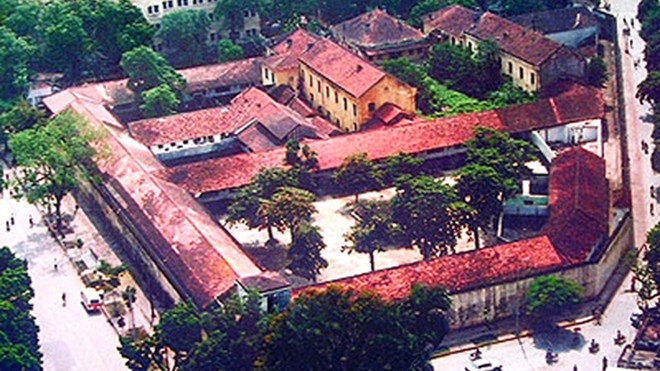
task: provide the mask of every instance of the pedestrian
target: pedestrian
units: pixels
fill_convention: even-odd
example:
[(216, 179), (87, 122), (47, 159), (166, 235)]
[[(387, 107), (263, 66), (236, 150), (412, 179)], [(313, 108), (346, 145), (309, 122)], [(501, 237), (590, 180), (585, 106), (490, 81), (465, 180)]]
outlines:
[(635, 292), (636, 291), (635, 287), (636, 283), (636, 277), (633, 275), (631, 279), (631, 285), (630, 290), (631, 292)]
[(66, 305), (66, 294), (64, 291), (62, 294), (62, 306), (65, 307)]
[(11, 225), (15, 225), (14, 213), (13, 215), (13, 212), (10, 216), (10, 221)]
[(6, 221), (6, 229), (9, 233), (10, 229), (10, 222), (8, 221)]
[(30, 227), (31, 229), (34, 225), (34, 222), (32, 217), (33, 216), (29, 215), (29, 221)]
[(593, 311), (593, 316), (595, 321), (595, 325), (599, 326), (601, 325), (602, 315), (600, 310), (597, 306)]
[(573, 370), (574, 371), (578, 371), (578, 369), (577, 365), (574, 365)]
[(57, 258), (54, 258), (54, 270), (57, 271), (58, 269), (58, 265)]
[(650, 215), (653, 216), (654, 216), (654, 204), (652, 203), (650, 203)]
[(634, 40), (630, 39), (630, 49), (633, 49), (633, 41)]
[(606, 356), (604, 356), (602, 362), (602, 370), (605, 371), (606, 371), (608, 365), (608, 361)]

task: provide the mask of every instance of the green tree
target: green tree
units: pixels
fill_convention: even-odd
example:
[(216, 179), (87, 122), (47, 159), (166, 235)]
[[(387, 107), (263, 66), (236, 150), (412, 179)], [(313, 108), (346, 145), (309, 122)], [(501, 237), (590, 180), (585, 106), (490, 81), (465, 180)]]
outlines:
[(438, 347), (446, 334), (449, 332), (449, 324), (446, 317), (446, 312), (451, 308), (451, 299), (446, 289), (442, 287), (429, 287), (419, 283), (415, 283), (411, 287), (410, 295), (400, 303), (404, 326), (419, 339), (421, 344), (432, 344), (434, 349)]
[(393, 235), (397, 232), (392, 222), (391, 212), (389, 208), (389, 202), (382, 200), (375, 201), (365, 200), (354, 205), (353, 211), (358, 217), (348, 233), (344, 234), (344, 240), (348, 243), (342, 247), (342, 251), (353, 252), (368, 254), (370, 263), (371, 271), (375, 271), (375, 266), (374, 253), (384, 251), (386, 247), (393, 242)]
[[(24, 38), (29, 43), (33, 45), (37, 43), (38, 36), (37, 31), (37, 27), (39, 15), (42, 5), (41, 1), (35, 0), (23, 0), (14, 4), (13, 12), (8, 15), (4, 22), (0, 22), (12, 30), (13, 30), (16, 35)], [(6, 3), (15, 2), (13, 1), (8, 1)]]
[(495, 219), (501, 214), (505, 198), (512, 196), (517, 190), (516, 184), (510, 179), (503, 179), (492, 167), (475, 164), (471, 164), (462, 168), (457, 172), (458, 180), (456, 187), (459, 197), (463, 199), (468, 206), (470, 211), (467, 217), (467, 222), (474, 235), (475, 248), (480, 248), (479, 233), (479, 229), (486, 229), (491, 227)]
[(492, 103), (492, 108), (494, 109), (506, 107), (512, 105), (524, 104), (533, 102), (537, 99), (533, 95), (514, 85), (511, 81), (507, 81), (500, 86), (497, 90), (489, 92), (487, 95), (487, 100)]
[(308, 191), (313, 192), (316, 188), (316, 183), (313, 177), (313, 173), (319, 170), (319, 162), (317, 153), (315, 152), (307, 145), (300, 146), (299, 140), (291, 139), (285, 143), (286, 150), (285, 155), (284, 164), (290, 166), (288, 172), (292, 179), (296, 179), (297, 186)]
[(660, 70), (660, 32), (653, 35), (646, 41), (646, 45), (644, 51), (644, 58), (646, 62), (646, 67), (648, 71), (655, 71)]
[(243, 50), (241, 46), (234, 44), (231, 40), (225, 39), (221, 39), (218, 44), (218, 62), (222, 63), (232, 61), (243, 59)]
[(500, 4), (503, 14), (507, 16), (511, 16), (520, 14), (559, 9), (567, 7), (573, 4), (568, 0), (502, 0)]
[[(9, 134), (18, 132), (30, 128), (44, 124), (45, 120), (45, 116), (43, 112), (34, 108), (24, 100), (19, 100), (7, 111), (1, 114), (0, 115), (0, 142), (6, 146), (8, 145)], [(0, 185), (3, 183), (0, 179)]]
[(471, 96), (475, 96), (479, 89), (481, 83), (480, 79), (481, 75), (477, 69), (476, 63), (472, 56), (472, 52), (466, 48), (458, 45), (452, 45), (448, 43), (443, 43), (432, 47), (427, 60), (427, 69), (429, 76), (451, 89), (457, 90)]
[(314, 205), (315, 197), (311, 192), (294, 187), (283, 186), (277, 189), (270, 199), (262, 201), (258, 213), (263, 218), (270, 221), (281, 233), (287, 228), (291, 233), (291, 240), (295, 240), (295, 233), (302, 223), (308, 223), (317, 211)]
[(176, 369), (181, 360), (182, 356), (189, 353), (197, 343), (202, 340), (202, 330), (201, 321), (192, 304), (188, 303), (179, 303), (172, 309), (165, 312), (162, 316), (160, 322), (156, 327), (156, 335), (161, 339), (162, 345), (166, 346), (175, 352), (175, 363), (172, 369)]
[(210, 20), (206, 11), (196, 10), (178, 10), (166, 14), (162, 17), (159, 29), (155, 36), (162, 40), (164, 48), (163, 53), (167, 60), (174, 66), (178, 68), (185, 68), (206, 63), (209, 59), (209, 47), (207, 44), (208, 34), (210, 26)]
[(171, 115), (175, 113), (180, 101), (175, 92), (165, 83), (154, 88), (147, 90), (142, 93), (142, 98), (143, 102), (140, 106), (143, 116), (148, 118), (155, 117), (159, 117)]
[(400, 226), (403, 239), (409, 246), (418, 248), (422, 254), (425, 260), (430, 260), (432, 256), (445, 255), (454, 250), (464, 224), (461, 216), (464, 212), (465, 204), (460, 202), (454, 189), (437, 181), (431, 177), (425, 176), (408, 179), (397, 186), (397, 193), (392, 201), (393, 220)]
[(342, 190), (354, 194), (356, 203), (358, 201), (359, 193), (369, 190), (382, 185), (382, 173), (373, 162), (369, 160), (366, 153), (357, 153), (349, 156), (345, 158), (341, 166), (334, 172), (332, 177), (335, 182)]
[(638, 89), (636, 95), (640, 102), (648, 101), (653, 106), (660, 103), (660, 71), (650, 71), (645, 79), (638, 85)]
[(292, 241), (289, 248), (288, 255), (290, 262), (288, 266), (294, 273), (305, 278), (315, 281), (317, 276), (323, 268), (327, 268), (328, 262), (321, 256), (321, 252), (326, 246), (317, 226), (311, 224), (306, 220), (300, 223), (293, 230), (292, 237)]
[(100, 154), (90, 144), (100, 138), (100, 133), (88, 127), (85, 120), (74, 112), (66, 111), (52, 118), (46, 125), (32, 128), (10, 135), (9, 146), (18, 165), (22, 167), (23, 171), (15, 176), (13, 180), (17, 197), (24, 197), (31, 203), (37, 202), (46, 204), (50, 213), (52, 205), (55, 210), (55, 219), (58, 233), (62, 234), (62, 223), (61, 204), (65, 195), (79, 188), (79, 177), (87, 177), (85, 167), (80, 165), (88, 162)]
[(137, 371), (144, 371), (151, 370), (152, 365), (157, 365), (161, 371), (165, 369), (161, 359), (160, 351), (157, 347), (156, 341), (153, 336), (145, 339), (136, 340), (129, 336), (119, 336), (120, 346), (117, 348), (121, 356), (126, 359), (126, 365), (130, 370)]
[(258, 174), (252, 179), (250, 184), (239, 191), (233, 199), (228, 209), (227, 221), (229, 224), (242, 223), (246, 224), (250, 228), (268, 229), (269, 244), (275, 241), (273, 234), (272, 228), (279, 223), (271, 218), (265, 218), (259, 211), (263, 204), (270, 201), (273, 196), (280, 187), (294, 186), (295, 182), (288, 173), (279, 168), (261, 169)]
[(648, 13), (646, 13), (642, 21), (642, 25), (640, 35), (644, 40), (648, 40), (654, 35), (660, 33), (660, 7), (656, 5), (655, 7), (650, 8)]
[(230, 30), (229, 37), (232, 41), (236, 41), (239, 37), (239, 31), (243, 29), (244, 25), (244, 16), (245, 12), (255, 12), (260, 15), (266, 15), (271, 5), (271, 0), (218, 0), (214, 12), (218, 20), (220, 20), (223, 27)]
[(651, 228), (647, 233), (646, 238), (646, 250), (643, 256), (643, 262), (636, 265), (633, 269), (635, 276), (642, 286), (638, 291), (638, 299), (641, 303), (640, 307), (645, 309), (648, 308), (648, 303), (660, 295), (657, 289), (660, 285), (660, 222)]
[(488, 39), (479, 43), (475, 57), (475, 65), (478, 75), (474, 77), (480, 80), (478, 92), (476, 96), (480, 99), (484, 99), (491, 92), (496, 91), (504, 84), (505, 80), (501, 70), (500, 54), (499, 47), (495, 41)]
[(524, 300), (525, 306), (528, 314), (538, 319), (543, 320), (549, 317), (559, 315), (574, 308), (580, 303), (582, 293), (584, 288), (578, 284), (570, 280), (561, 277), (549, 276), (544, 276), (535, 279), (525, 293)]
[(27, 92), (28, 84), (28, 62), (31, 56), (33, 50), (24, 39), (16, 36), (13, 31), (4, 26), (0, 26), (0, 100), (6, 102), (12, 101), (22, 96)]
[(37, 26), (37, 30), (43, 42), (43, 58), (57, 71), (63, 72), (67, 80), (73, 82), (77, 81), (81, 78), (83, 60), (88, 56), (92, 46), (91, 40), (85, 30), (83, 21), (72, 8), (70, 4), (60, 0), (55, 0), (43, 4)]
[(134, 332), (135, 328), (134, 308), (134, 304), (137, 298), (136, 295), (136, 289), (134, 286), (128, 285), (121, 293), (122, 298), (126, 304), (128, 308), (131, 315), (131, 336), (135, 336)]
[(594, 56), (589, 62), (587, 66), (587, 78), (590, 84), (597, 87), (602, 87), (608, 79), (607, 66), (602, 58), (598, 56)]
[(420, 157), (415, 157), (403, 152), (399, 152), (398, 154), (388, 157), (385, 162), (386, 169), (385, 170), (385, 184), (392, 184), (401, 177), (414, 177), (422, 174), (423, 170), (422, 170), (424, 159)]
[(529, 143), (523, 140), (511, 138), (508, 133), (484, 127), (477, 127), (474, 132), (474, 137), (465, 143), (467, 150), (466, 162), (469, 164), (477, 164), (493, 168), (506, 181), (514, 180), (517, 185), (523, 179), (527, 178), (531, 175), (531, 171), (526, 165), (526, 163), (536, 159), (536, 149)]
[(167, 84), (179, 97), (185, 89), (186, 83), (185, 79), (173, 68), (168, 63), (165, 59), (150, 48), (145, 46), (140, 46), (123, 54), (120, 64), (122, 68), (129, 78), (127, 86), (139, 96), (145, 91), (154, 88), (163, 84)]

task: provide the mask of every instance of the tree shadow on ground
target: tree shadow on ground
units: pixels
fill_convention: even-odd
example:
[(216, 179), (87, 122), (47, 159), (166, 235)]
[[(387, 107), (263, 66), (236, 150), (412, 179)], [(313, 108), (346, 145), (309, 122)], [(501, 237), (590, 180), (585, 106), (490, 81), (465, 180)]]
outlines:
[(256, 240), (242, 245), (244, 251), (263, 268), (270, 271), (279, 271), (285, 268), (289, 262), (287, 255), (288, 249), (286, 245), (278, 241), (275, 241), (269, 245), (265, 245), (261, 242)]
[(587, 345), (587, 340), (579, 331), (576, 331), (562, 328), (555, 326), (534, 330), (533, 340), (534, 346), (538, 349), (552, 349), (552, 351), (557, 353), (566, 352), (573, 350), (580, 350)]

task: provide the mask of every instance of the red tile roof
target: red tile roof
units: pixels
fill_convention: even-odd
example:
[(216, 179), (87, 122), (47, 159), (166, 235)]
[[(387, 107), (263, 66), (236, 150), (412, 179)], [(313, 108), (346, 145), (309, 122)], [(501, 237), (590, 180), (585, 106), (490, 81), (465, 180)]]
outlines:
[(507, 53), (517, 57), (535, 66), (539, 66), (562, 47), (562, 45), (552, 40), (547, 38), (539, 32), (528, 29), (515, 23), (489, 12), (485, 12), (478, 21), (465, 31), (480, 40), (491, 40), (495, 41), (501, 50)]
[(319, 40), (319, 36), (313, 34), (299, 28), (283, 41), (274, 46), (272, 49), (276, 55), (265, 58), (263, 63), (275, 71), (279, 71), (298, 68), (298, 57), (308, 50), (315, 42)]
[(432, 30), (439, 29), (455, 37), (461, 37), (464, 32), (474, 23), (476, 12), (458, 5), (452, 5), (426, 15), (423, 20), (425, 32), (431, 32)]
[(350, 94), (355, 97), (360, 97), (386, 76), (386, 73), (348, 50), (327, 39), (321, 39), (299, 57), (299, 60), (313, 70)]
[(337, 40), (344, 41), (365, 48), (391, 47), (398, 44), (424, 41), (425, 37), (420, 31), (380, 9), (376, 9), (340, 23), (330, 28), (331, 32)]
[(608, 232), (609, 208), (609, 190), (607, 180), (605, 176), (605, 163), (602, 158), (580, 147), (576, 147), (560, 153), (552, 162), (550, 174), (549, 202), (550, 216), (542, 232), (548, 236), (561, 255), (568, 261), (573, 263), (585, 261), (594, 248)]
[(523, 271), (527, 275), (552, 270), (561, 266), (563, 262), (546, 236), (542, 236), (520, 241), (442, 257), (428, 261), (424, 261), (323, 283), (298, 289), (293, 292), (293, 298), (307, 290), (323, 290), (331, 285), (337, 285), (343, 288), (376, 293), (386, 300), (397, 300), (406, 298), (413, 284), (420, 283), (430, 286), (442, 285), (448, 289), (450, 293), (456, 293), (490, 285), (495, 281), (499, 282), (518, 279)]
[[(569, 100), (553, 98), (530, 104), (515, 106), (500, 110), (482, 112), (429, 120), (419, 119), (411, 124), (400, 124), (390, 127), (383, 127), (367, 131), (333, 137), (329, 139), (309, 142), (309, 146), (318, 153), (319, 163), (321, 170), (329, 170), (338, 167), (346, 156), (355, 153), (366, 152), (371, 160), (380, 160), (400, 152), (415, 154), (443, 149), (462, 144), (473, 135), (473, 130), (477, 125), (516, 133), (578, 121), (600, 117), (604, 114), (601, 94), (595, 90), (575, 88), (565, 92), (576, 99), (569, 104)], [(198, 163), (177, 166), (162, 172), (163, 176), (195, 194), (234, 188), (246, 185), (261, 168), (281, 167), (284, 156), (283, 148), (260, 153), (241, 154), (225, 158), (214, 159)], [(580, 115), (569, 116), (575, 121), (563, 121), (563, 117), (573, 111), (572, 104), (581, 104)], [(540, 121), (529, 121), (530, 117)]]
[[(241, 249), (238, 243), (208, 213), (192, 196), (178, 187), (151, 175), (163, 167), (145, 147), (134, 140), (123, 131), (120, 126), (105, 121), (111, 116), (105, 109), (104, 101), (94, 94), (86, 95), (95, 91), (86, 88), (71, 88), (52, 96), (50, 110), (56, 114), (70, 108), (85, 117), (90, 125), (106, 132), (105, 143), (109, 157), (97, 159), (97, 166), (117, 194), (116, 198), (151, 244), (155, 255), (165, 266), (164, 271), (199, 307), (206, 306), (215, 298), (232, 289), (236, 280), (241, 277), (248, 277), (260, 274), (261, 270)], [(71, 95), (77, 98), (70, 100)], [(64, 107), (62, 102), (68, 102)]]
[[(229, 105), (158, 118), (138, 121), (129, 124), (130, 133), (139, 141), (146, 145), (150, 146), (226, 133), (234, 133), (241, 128), (255, 120), (261, 123), (278, 140), (282, 140), (297, 126), (307, 126), (311, 128), (312, 122), (291, 109), (276, 102), (267, 94), (257, 88), (252, 87), (244, 91), (233, 99)], [(319, 123), (319, 133), (310, 132), (313, 138), (324, 137), (321, 133), (327, 132), (327, 126)], [(255, 147), (261, 147), (258, 143), (254, 143)], [(251, 147), (251, 143), (247, 142), (245, 144)]]
[(246, 86), (249, 85), (253, 86), (261, 84), (261, 68), (262, 58), (251, 58), (217, 64), (195, 67), (177, 71), (187, 80), (187, 86), (186, 91), (191, 92), (212, 89), (219, 86), (242, 85)]

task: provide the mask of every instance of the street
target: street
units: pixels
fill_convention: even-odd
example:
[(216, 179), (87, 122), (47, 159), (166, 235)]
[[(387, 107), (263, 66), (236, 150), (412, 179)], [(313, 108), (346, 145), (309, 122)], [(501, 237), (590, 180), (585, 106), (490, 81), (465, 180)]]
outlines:
[[(9, 192), (4, 189), (0, 204), (0, 224), (4, 227), (0, 231), (0, 245), (6, 245), (19, 257), (27, 260), (29, 273), (35, 293), (32, 313), (36, 318), (36, 323), (39, 327), (39, 341), (43, 358), (43, 370), (65, 371), (82, 370), (125, 370), (124, 360), (116, 349), (119, 344), (117, 335), (102, 314), (87, 314), (81, 305), (79, 293), (84, 286), (63, 250), (48, 234), (45, 226), (41, 222), (36, 208), (24, 201), (17, 201), (9, 197)], [(15, 222), (8, 233), (4, 223), (9, 220), (13, 214)], [(31, 228), (28, 220), (31, 215), (36, 225)], [(63, 302), (62, 294), (66, 294), (66, 306)]]
[[(608, 366), (614, 366), (622, 351), (623, 347), (614, 344), (613, 339), (617, 330), (621, 331), (629, 342), (637, 331), (630, 325), (629, 316), (636, 308), (636, 295), (628, 290), (631, 277), (629, 273), (605, 310), (602, 325), (597, 327), (593, 321), (567, 327), (568, 331), (578, 328), (582, 338), (578, 346), (573, 346), (567, 331), (562, 339), (549, 339), (542, 336), (520, 338), (502, 342), (481, 348), (484, 358), (496, 359), (503, 363), (503, 369), (515, 371), (550, 370), (572, 370), (576, 365), (578, 370), (603, 370), (603, 357), (607, 357)], [(647, 76), (643, 59), (644, 42), (639, 36), (640, 22), (636, 20), (629, 36), (623, 34), (623, 29), (630, 25), (630, 20), (636, 16), (638, 1), (622, 0), (615, 0), (611, 2), (611, 13), (617, 17), (619, 45), (621, 45), (627, 140), (629, 162), (632, 206), (635, 246), (639, 247), (644, 244), (647, 231), (659, 220), (656, 200), (651, 198), (650, 185), (660, 185), (660, 177), (652, 171), (650, 160), (653, 140), (651, 136), (653, 125), (645, 120), (651, 108), (647, 103), (642, 104), (635, 98), (636, 86)], [(436, 370), (460, 370), (468, 364), (470, 351), (466, 350), (446, 356), (433, 359), (432, 364)], [(548, 346), (558, 353), (558, 362), (548, 366), (545, 360), (545, 353)], [(588, 343), (594, 338), (600, 345), (600, 351), (594, 355), (588, 351)], [(651, 147), (647, 155), (642, 149), (642, 141), (650, 143)]]

